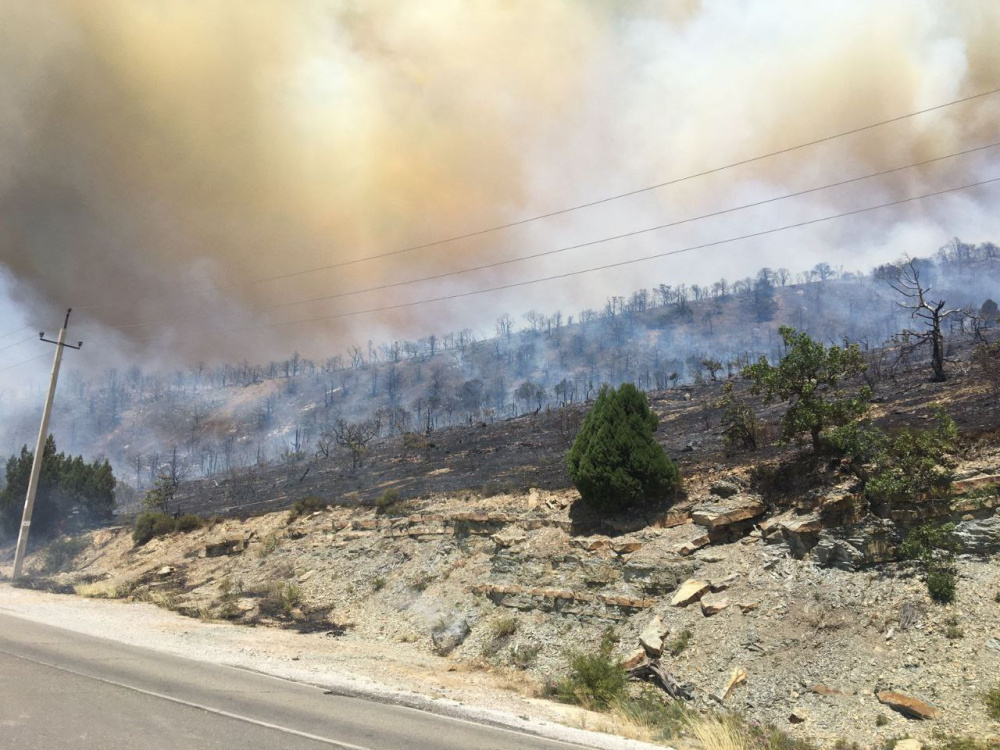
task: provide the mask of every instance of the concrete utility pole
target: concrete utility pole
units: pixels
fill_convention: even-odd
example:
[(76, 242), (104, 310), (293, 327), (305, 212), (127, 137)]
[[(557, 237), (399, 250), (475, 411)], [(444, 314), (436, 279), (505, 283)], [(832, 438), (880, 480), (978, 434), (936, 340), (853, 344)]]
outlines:
[(43, 412), (40, 430), (35, 452), (17, 544), (14, 563), (13, 576), (16, 580), (21, 576), (30, 528), (31, 519), (42, 465), (44, 450), (48, 435), (48, 429), (64, 347), (79, 349), (84, 345), (82, 341), (75, 346), (65, 343), (65, 340), (71, 309), (67, 313), (57, 341), (46, 339), (44, 331), (39, 333), (40, 340), (57, 345), (48, 393)]

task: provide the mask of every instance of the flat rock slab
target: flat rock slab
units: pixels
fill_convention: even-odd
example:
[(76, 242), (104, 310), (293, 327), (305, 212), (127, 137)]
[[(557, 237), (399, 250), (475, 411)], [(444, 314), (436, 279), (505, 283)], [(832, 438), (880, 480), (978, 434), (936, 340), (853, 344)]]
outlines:
[(682, 584), (672, 598), (671, 603), (672, 606), (683, 607), (693, 602), (697, 601), (705, 594), (710, 591), (710, 586), (709, 582), (703, 580), (689, 579)]
[(728, 607), (730, 603), (728, 597), (717, 594), (705, 594), (700, 601), (702, 612), (707, 618), (719, 613)]
[(910, 718), (922, 720), (934, 719), (938, 717), (939, 710), (913, 697), (893, 691), (881, 691), (876, 694), (877, 698), (883, 704)]
[(745, 495), (736, 495), (722, 501), (709, 504), (701, 505), (692, 512), (692, 519), (694, 523), (706, 528), (711, 532), (721, 531), (735, 524), (745, 522), (763, 515), (766, 509), (764, 502), (760, 497)]

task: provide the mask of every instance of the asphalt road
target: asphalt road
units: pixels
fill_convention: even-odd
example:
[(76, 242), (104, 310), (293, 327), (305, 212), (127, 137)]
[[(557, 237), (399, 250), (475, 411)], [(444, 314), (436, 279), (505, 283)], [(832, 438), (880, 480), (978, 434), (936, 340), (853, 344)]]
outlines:
[(135, 750), (237, 749), (328, 750), (332, 747), (353, 750), (564, 750), (578, 746), (434, 715), (413, 709), (327, 694), (319, 688), (96, 638), (0, 614), (0, 747), (16, 750)]

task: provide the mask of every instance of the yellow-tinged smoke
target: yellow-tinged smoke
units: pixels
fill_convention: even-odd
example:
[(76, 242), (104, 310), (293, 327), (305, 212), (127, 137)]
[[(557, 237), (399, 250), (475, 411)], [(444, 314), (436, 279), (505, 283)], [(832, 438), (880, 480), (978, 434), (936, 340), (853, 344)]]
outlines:
[[(222, 314), (401, 279), (653, 223), (770, 185), (791, 186), (839, 173), (845, 163), (863, 171), (925, 158), (997, 137), (1000, 96), (836, 144), (825, 151), (781, 159), (638, 201), (541, 225), (284, 282), (245, 285), (255, 279), (341, 261), (488, 226), (704, 168), (1000, 86), (1000, 6), (991, 0), (896, 0), (826, 4), (768, 0), (760, 3), (527, 0), (505, 2), (272, 0), (35, 0), (0, 4), (0, 256), (28, 305), (80, 305), (102, 327), (175, 320), (180, 322), (127, 330), (134, 341), (156, 334), (182, 356), (263, 356), (311, 340), (372, 338), (373, 326), (399, 335), (465, 325), (464, 307), (425, 311), (448, 322), (419, 320), (418, 309), (386, 316), (233, 335), (232, 327), (317, 316), (553, 270), (551, 265), (534, 265), (431, 287), (244, 316)], [(967, 161), (889, 183), (888, 194), (970, 172)], [(560, 268), (583, 264), (596, 255), (559, 259)], [(194, 315), (216, 322), (191, 325)], [(589, 294), (605, 282), (591, 278)]]

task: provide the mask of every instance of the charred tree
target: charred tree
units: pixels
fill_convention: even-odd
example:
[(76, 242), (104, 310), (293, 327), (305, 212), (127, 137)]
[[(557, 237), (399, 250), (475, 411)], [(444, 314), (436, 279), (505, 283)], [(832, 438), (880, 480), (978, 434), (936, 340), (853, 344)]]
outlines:
[(911, 318), (921, 323), (924, 328), (915, 331), (908, 329), (897, 334), (897, 338), (903, 341), (903, 347), (909, 352), (919, 347), (929, 344), (931, 349), (932, 382), (944, 382), (947, 378), (945, 370), (944, 340), (942, 330), (942, 322), (952, 315), (961, 314), (961, 309), (945, 309), (946, 300), (935, 301), (927, 299), (932, 287), (922, 284), (915, 262), (911, 260), (886, 279), (889, 286), (902, 296), (903, 300), (896, 303), (901, 307), (911, 311)]

